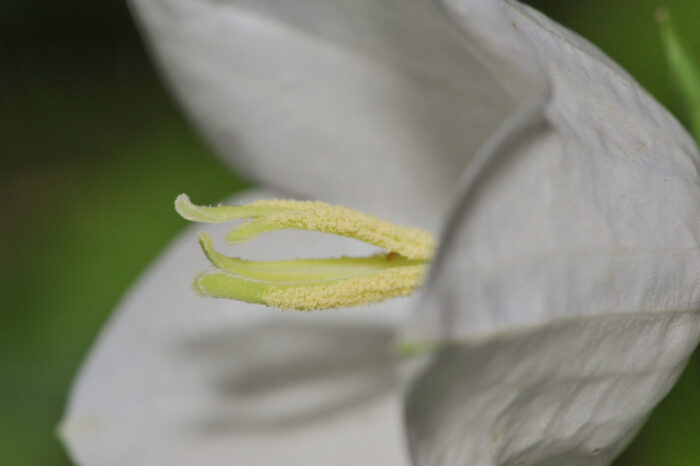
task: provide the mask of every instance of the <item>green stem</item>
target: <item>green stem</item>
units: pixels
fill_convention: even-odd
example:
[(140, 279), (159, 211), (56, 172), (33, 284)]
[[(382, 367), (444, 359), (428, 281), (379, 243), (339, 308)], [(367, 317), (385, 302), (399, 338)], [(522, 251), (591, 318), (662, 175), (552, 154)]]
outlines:
[(679, 89), (689, 115), (690, 130), (696, 140), (700, 142), (700, 69), (697, 64), (692, 58), (685, 44), (682, 40), (668, 11), (664, 8), (659, 8), (656, 13), (656, 17), (659, 24), (662, 43), (672, 78)]

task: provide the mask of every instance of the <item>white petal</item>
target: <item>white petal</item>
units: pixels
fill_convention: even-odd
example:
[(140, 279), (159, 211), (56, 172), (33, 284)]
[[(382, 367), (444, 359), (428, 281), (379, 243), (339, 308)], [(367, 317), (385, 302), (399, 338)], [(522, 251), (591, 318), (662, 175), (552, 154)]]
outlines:
[[(191, 287), (192, 276), (206, 265), (196, 239), (196, 228), (190, 228), (171, 246), (126, 297), (98, 339), (73, 388), (61, 432), (74, 460), (81, 465), (310, 465), (407, 464), (403, 442), (400, 401), (396, 391), (391, 344), (397, 319), (401, 319), (408, 300), (398, 300), (368, 308), (309, 313), (286, 312), (236, 302), (197, 297)], [(366, 246), (358, 242), (302, 232), (283, 232), (235, 248), (233, 254), (243, 251), (247, 257), (262, 259), (366, 253)], [(206, 228), (220, 239), (225, 225)], [(274, 193), (257, 193), (255, 197), (273, 197)]]
[[(513, 2), (503, 9), (525, 43), (529, 43), (550, 83), (551, 95), (542, 123), (518, 128), (504, 144), (490, 146), (492, 157), (478, 181), (466, 188), (462, 204), (437, 261), (427, 294), (406, 334), (407, 339), (466, 343), (461, 364), (445, 353), (437, 355), (426, 374), (461, 372), (450, 384), (436, 385), (433, 396), (447, 401), (443, 423), (438, 413), (427, 415), (419, 394), (409, 400), (409, 430), (424, 434), (427, 425), (436, 427), (431, 436), (413, 434), (412, 448), (422, 464), (605, 464), (618, 453), (652, 408), (671, 386), (699, 339), (700, 320), (700, 158), (695, 144), (673, 117), (595, 47), (540, 14)], [(483, 358), (486, 346), (501, 365), (489, 364), (476, 373), (470, 372), (477, 359)]]
[[(285, 0), (132, 0), (136, 10), (174, 89), (203, 133), (235, 168), (270, 185), (280, 187), (300, 195), (361, 209), (401, 223), (408, 223), (437, 231), (450, 204), (457, 179), (475, 151), (516, 103), (464, 47), (463, 38), (433, 0), (307, 0), (290, 2)], [(477, 8), (469, 18), (475, 23), (489, 23), (490, 8)], [(522, 84), (521, 72), (515, 69), (511, 81)]]
[(698, 313), (668, 313), (600, 316), (595, 318), (569, 320), (473, 342), (441, 351), (411, 390), (407, 404), (410, 442), (416, 465), (535, 465), (539, 466), (580, 465), (592, 466), (609, 464), (632, 438), (645, 419), (651, 406), (660, 400), (675, 382), (700, 334)]

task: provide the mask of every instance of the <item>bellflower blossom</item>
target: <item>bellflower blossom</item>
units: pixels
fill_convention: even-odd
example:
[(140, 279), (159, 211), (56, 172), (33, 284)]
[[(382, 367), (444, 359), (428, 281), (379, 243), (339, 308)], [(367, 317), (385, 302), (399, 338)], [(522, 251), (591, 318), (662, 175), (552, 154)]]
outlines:
[[(441, 239), (427, 282), (418, 295), (366, 307), (307, 313), (283, 312), (246, 303), (198, 298), (189, 287), (193, 273), (206, 265), (189, 228), (133, 287), (103, 331), (76, 381), (60, 432), (78, 464), (407, 465), (473, 465), (610, 464), (637, 431), (652, 408), (670, 390), (700, 338), (700, 159), (695, 143), (668, 112), (655, 102), (628, 74), (588, 42), (530, 8), (509, 0), (133, 0), (134, 9), (173, 89), (207, 140), (238, 170), (260, 181), (264, 187), (228, 200), (237, 203), (263, 198), (297, 197), (337, 203), (431, 232)], [(368, 254), (369, 246), (325, 235), (284, 231), (236, 247), (236, 253), (257, 259)], [(215, 224), (204, 229), (216, 239), (223, 233)]]

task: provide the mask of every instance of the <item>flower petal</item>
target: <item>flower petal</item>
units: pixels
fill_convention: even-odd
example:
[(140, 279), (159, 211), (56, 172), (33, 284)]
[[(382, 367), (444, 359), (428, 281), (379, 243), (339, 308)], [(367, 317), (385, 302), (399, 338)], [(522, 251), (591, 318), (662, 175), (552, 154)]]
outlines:
[(609, 465), (637, 432), (652, 406), (668, 392), (680, 374), (700, 334), (699, 316), (696, 312), (631, 315), (612, 315), (566, 320), (455, 346), (440, 352), (413, 386), (408, 396), (407, 413), (410, 444), (416, 465)]
[(405, 334), (406, 341), (464, 345), (461, 349), (441, 351), (428, 361), (407, 401), (411, 449), (419, 464), (607, 464), (616, 456), (653, 407), (671, 387), (700, 337), (700, 159), (696, 145), (674, 118), (594, 46), (531, 9), (509, 1), (502, 10), (521, 36), (521, 43), (529, 44), (549, 82), (552, 96), (541, 116), (543, 123), (522, 124), (486, 148), (484, 170), (465, 187), (462, 202), (442, 245), (422, 302)]
[[(310, 197), (372, 213), (396, 223), (410, 224), (437, 232), (450, 205), (458, 178), (476, 149), (518, 102), (493, 78), (464, 46), (462, 33), (454, 28), (437, 4), (430, 0), (407, 1), (352, 0), (225, 0), (131, 0), (173, 88), (205, 136), (237, 170), (302, 197)], [(473, 23), (488, 22), (487, 7), (471, 11)], [(523, 84), (521, 69), (515, 69), (510, 82)]]
[[(224, 300), (198, 298), (191, 288), (192, 274), (207, 264), (197, 245), (195, 228), (188, 229), (128, 294), (100, 336), (74, 386), (60, 432), (76, 463), (87, 465), (121, 464), (142, 465), (242, 464), (247, 465), (407, 464), (403, 439), (400, 402), (396, 387), (391, 346), (397, 321), (408, 301), (398, 299), (380, 306), (315, 313), (293, 313)], [(284, 232), (281, 236), (257, 239), (235, 250), (256, 259), (277, 259), (303, 251), (321, 257), (344, 254), (366, 254), (369, 248), (362, 243), (308, 232)], [(222, 237), (227, 225), (205, 226), (216, 237)], [(269, 193), (258, 192), (245, 196), (245, 202), (254, 197), (275, 197)]]

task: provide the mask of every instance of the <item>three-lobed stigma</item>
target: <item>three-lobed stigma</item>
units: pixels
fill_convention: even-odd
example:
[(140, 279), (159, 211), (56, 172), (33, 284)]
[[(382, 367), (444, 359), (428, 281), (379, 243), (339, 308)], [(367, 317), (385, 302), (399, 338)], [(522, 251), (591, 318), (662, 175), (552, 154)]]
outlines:
[(236, 244), (250, 240), (266, 232), (289, 229), (323, 232), (356, 239), (385, 249), (387, 253), (364, 257), (350, 257), (269, 261), (250, 261), (227, 256), (216, 251), (211, 237), (202, 231), (199, 235), (199, 243), (204, 253), (216, 270), (202, 272), (194, 280), (194, 289), (202, 295), (267, 305), (284, 309), (315, 310), (364, 305), (411, 294), (421, 285), (437, 245), (431, 234), (418, 229), (395, 225), (358, 211), (317, 201), (271, 200), (259, 201), (240, 206), (200, 206), (193, 204), (184, 193), (175, 200), (175, 209), (185, 219), (198, 222), (219, 223), (240, 219), (249, 220), (229, 230), (225, 241)]

